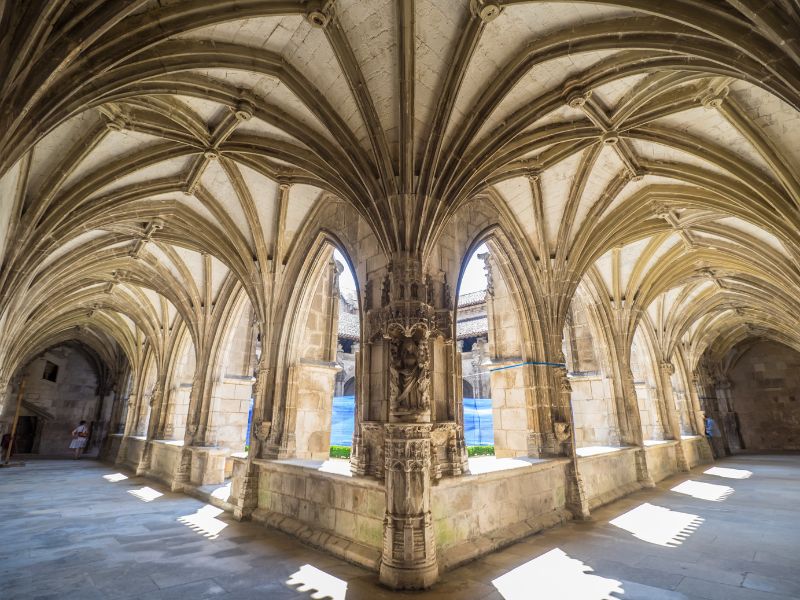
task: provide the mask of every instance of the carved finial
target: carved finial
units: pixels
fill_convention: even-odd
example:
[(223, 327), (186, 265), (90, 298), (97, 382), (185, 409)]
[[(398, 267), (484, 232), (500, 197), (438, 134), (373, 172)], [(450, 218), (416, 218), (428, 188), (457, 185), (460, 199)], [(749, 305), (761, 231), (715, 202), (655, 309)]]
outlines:
[(727, 87), (723, 87), (723, 88), (717, 91), (716, 93), (712, 92), (702, 98), (701, 101), (703, 106), (708, 109), (719, 108), (723, 103), (728, 94), (729, 91)]
[(487, 0), (471, 0), (470, 5), (471, 12), (485, 23), (491, 22), (499, 16), (503, 8), (498, 3)]
[(326, 27), (329, 23), (331, 18), (331, 11), (334, 0), (330, 0), (326, 2), (315, 2), (313, 7), (306, 14), (306, 18), (310, 25), (315, 28), (322, 29)]
[(243, 99), (238, 102), (236, 107), (234, 110), (235, 117), (240, 121), (246, 121), (253, 117), (255, 110), (253, 103), (248, 99)]
[(659, 202), (652, 202), (652, 211), (658, 218), (665, 219), (670, 216), (670, 208), (666, 204)]
[(591, 95), (591, 91), (585, 92), (575, 91), (570, 94), (567, 99), (567, 105), (571, 108), (575, 109), (579, 109), (585, 105)]
[(601, 136), (601, 141), (606, 145), (616, 145), (619, 141), (619, 134), (614, 131), (608, 131)]

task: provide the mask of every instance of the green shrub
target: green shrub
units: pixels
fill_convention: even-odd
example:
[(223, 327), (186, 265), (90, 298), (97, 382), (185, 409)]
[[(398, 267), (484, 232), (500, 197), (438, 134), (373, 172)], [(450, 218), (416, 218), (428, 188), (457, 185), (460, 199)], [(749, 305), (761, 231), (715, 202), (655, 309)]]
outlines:
[(492, 456), (496, 453), (493, 445), (491, 446), (467, 446), (468, 457), (483, 456)]
[(351, 454), (351, 448), (344, 446), (330, 446), (330, 457), (334, 458), (338, 458), (349, 459)]

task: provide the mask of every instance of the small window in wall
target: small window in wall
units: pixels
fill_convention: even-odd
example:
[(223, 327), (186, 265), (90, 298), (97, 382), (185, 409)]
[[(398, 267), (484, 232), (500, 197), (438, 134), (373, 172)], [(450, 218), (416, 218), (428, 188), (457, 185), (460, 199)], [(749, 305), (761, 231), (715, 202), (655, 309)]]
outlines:
[(46, 360), (43, 372), (43, 379), (53, 382), (56, 382), (59, 368), (58, 365)]

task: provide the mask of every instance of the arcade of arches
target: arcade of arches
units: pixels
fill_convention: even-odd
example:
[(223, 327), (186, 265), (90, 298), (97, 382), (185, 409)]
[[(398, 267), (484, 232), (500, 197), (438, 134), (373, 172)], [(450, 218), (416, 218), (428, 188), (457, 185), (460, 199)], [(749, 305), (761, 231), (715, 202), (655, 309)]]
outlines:
[[(800, 8), (795, 0), (626, 0), (545, 2), (537, 0), (120, 0), (92, 2), (0, 2), (0, 422), (9, 434), (22, 384), (17, 452), (62, 453), (79, 418), (92, 426), (88, 452), (187, 492), (231, 480), (226, 506), (238, 518), (263, 522), (375, 571), (390, 588), (425, 588), (440, 572), (567, 518), (587, 518), (596, 507), (716, 457), (744, 450), (800, 449), (797, 367), (800, 360)], [(463, 336), (457, 335), (461, 270), (480, 245), (486, 244), (485, 328), (468, 344), (491, 397), (496, 458), (468, 459), (462, 402)], [(355, 404), (351, 458), (327, 472), (332, 398), (338, 385), (339, 275), (352, 267), (356, 287), (347, 311)], [(705, 418), (714, 419), (708, 444)], [(348, 265), (332, 260), (337, 248)]]

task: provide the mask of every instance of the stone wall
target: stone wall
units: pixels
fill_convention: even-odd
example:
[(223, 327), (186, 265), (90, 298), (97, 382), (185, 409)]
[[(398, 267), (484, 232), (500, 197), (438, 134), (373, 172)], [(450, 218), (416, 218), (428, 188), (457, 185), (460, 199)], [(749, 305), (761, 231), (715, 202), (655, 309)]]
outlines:
[[(498, 458), (521, 456), (527, 456), (528, 452), (527, 440), (528, 436), (528, 395), (530, 393), (529, 372), (530, 367), (514, 367), (491, 372), (491, 387), (495, 453)], [(494, 364), (494, 368), (504, 366), (500, 364)]]
[(733, 410), (737, 413), (742, 437), (746, 450), (800, 449), (800, 354), (785, 346), (772, 342), (762, 342), (756, 344), (745, 353), (729, 374), (732, 385)]
[(212, 394), (212, 412), (210, 422), (214, 432), (214, 440), (218, 446), (230, 448), (234, 452), (243, 451), (247, 434), (247, 425), (253, 387), (255, 380), (252, 376), (246, 375), (235, 376), (229, 375), (214, 384)]
[(637, 477), (635, 448), (624, 448), (616, 451), (578, 458), (579, 471), (583, 480), (584, 488), (590, 508), (594, 508), (612, 501), (641, 487)]
[(676, 447), (679, 441), (666, 441), (653, 445), (646, 446), (645, 449), (647, 459), (648, 471), (654, 482), (660, 481), (678, 472), (676, 457)]
[(183, 443), (178, 441), (173, 442), (157, 441), (151, 441), (151, 460), (148, 475), (168, 484), (171, 485), (174, 479), (175, 472), (181, 458)]
[(290, 369), (289, 382), (290, 405), (296, 408), (295, 435), (295, 457), (322, 460), (328, 457), (330, 450), (330, 434), (332, 414), (332, 406), (337, 368), (328, 364), (301, 364)]
[[(350, 477), (318, 471), (318, 465), (304, 466), (297, 461), (268, 461), (256, 460), (256, 465), (259, 471), (258, 508), (253, 514), (253, 519), (296, 536), (306, 542), (352, 562), (377, 570), (383, 543), (383, 524), (386, 508), (386, 500), (383, 485), (371, 479)], [(232, 496), (236, 497), (245, 467), (244, 461), (235, 458)]]
[[(82, 352), (71, 346), (61, 346), (48, 351), (42, 356), (32, 361), (23, 371), (26, 382), (23, 405), (20, 413), (20, 417), (31, 417), (37, 420), (27, 422), (37, 424), (37, 431), (33, 431), (33, 452), (44, 455), (70, 455), (69, 445), (72, 438), (71, 432), (83, 419), (90, 423), (95, 421), (98, 405), (98, 377), (94, 368)], [(2, 417), (5, 432), (10, 429), (16, 407), (16, 387), (9, 396)], [(43, 378), (45, 367), (48, 362), (58, 367), (55, 382)], [(99, 420), (111, 410), (109, 402)], [(89, 449), (99, 440), (90, 439)]]
[(614, 408), (613, 391), (609, 380), (598, 375), (596, 376), (578, 376), (570, 378), (572, 407), (575, 424), (575, 439), (577, 447), (583, 447), (595, 445), (616, 445), (619, 441), (616, 413)]
[(432, 512), (440, 569), (448, 569), (504, 546), (547, 527), (560, 523), (569, 518), (565, 506), (566, 459), (537, 462), (516, 468), (489, 473), (442, 480), (432, 488)]

